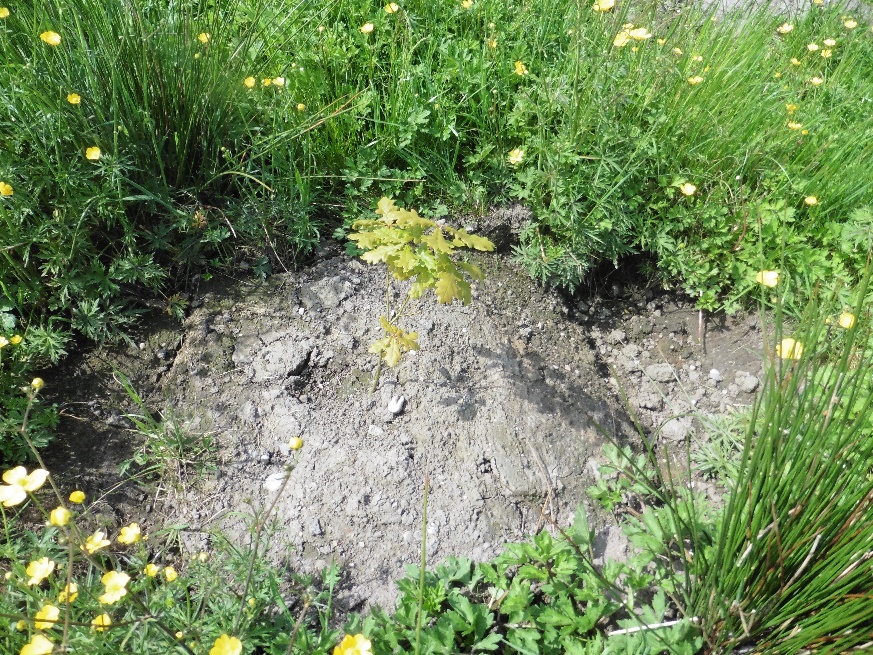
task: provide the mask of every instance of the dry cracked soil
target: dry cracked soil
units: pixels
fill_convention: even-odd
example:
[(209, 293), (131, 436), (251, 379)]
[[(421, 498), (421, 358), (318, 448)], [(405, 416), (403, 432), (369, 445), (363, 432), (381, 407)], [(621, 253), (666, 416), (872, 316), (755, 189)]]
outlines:
[[(752, 401), (761, 372), (761, 332), (755, 315), (702, 316), (688, 299), (624, 279), (571, 297), (533, 283), (506, 252), (475, 258), (486, 274), (469, 306), (444, 306), (427, 297), (406, 325), (420, 334), (421, 351), (407, 354), (395, 369), (383, 369), (377, 390), (370, 391), (376, 360), (366, 349), (380, 334), (378, 318), (385, 308), (385, 271), (345, 256), (336, 246), (327, 246), (307, 269), (262, 279), (216, 279), (198, 286), (183, 323), (164, 315), (145, 319), (133, 344), (79, 351), (61, 369), (44, 374), (62, 411), (61, 437), (49, 453), (49, 465), (66, 486), (84, 489), (95, 502), (96, 517), (111, 529), (135, 520), (154, 532), (172, 525), (176, 549), (162, 550), (157, 557), (176, 558), (209, 549), (217, 530), (241, 545), (248, 542), (253, 511), (271, 504), (287, 463), (298, 461), (277, 502), (266, 555), (289, 570), (314, 573), (333, 561), (343, 568), (341, 608), (362, 609), (373, 602), (390, 608), (396, 598), (395, 580), (420, 557), (423, 488), (429, 478), (426, 552), (431, 566), (451, 555), (483, 560), (540, 529), (568, 525), (579, 502), (585, 504), (598, 535), (598, 554), (620, 558), (627, 547), (611, 520), (588, 501), (585, 489), (595, 481), (607, 438), (638, 448), (643, 444), (630, 416), (637, 415), (648, 440), (677, 447), (707, 439), (697, 420)], [(169, 476), (146, 484), (129, 479), (144, 468), (134, 465), (122, 476), (118, 466), (142, 448), (162, 442), (138, 432), (126, 414), (143, 414), (121, 387), (123, 373), (155, 417), (161, 416), (187, 439), (210, 438), (208, 455), (189, 444), (190, 463), (167, 457)], [(287, 445), (294, 435), (305, 441), (295, 454)], [(197, 458), (212, 463), (195, 476)], [(513, 222), (498, 214), (496, 224)]]

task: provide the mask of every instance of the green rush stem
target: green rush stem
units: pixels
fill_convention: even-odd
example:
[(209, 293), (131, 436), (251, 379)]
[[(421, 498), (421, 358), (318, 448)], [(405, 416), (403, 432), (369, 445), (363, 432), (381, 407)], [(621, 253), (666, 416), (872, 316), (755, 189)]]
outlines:
[(234, 624), (232, 633), (236, 633), (239, 626), (253, 575), (254, 567), (257, 556), (260, 540), (268, 518), (277, 504), (290, 479), (294, 466), (290, 466), (286, 471), (286, 474), (282, 484), (276, 493), (271, 503), (267, 508), (263, 515), (262, 519), (258, 521), (253, 542), (253, 548), (249, 563), (246, 580), (240, 600), (240, 604)]
[(427, 529), (427, 511), (429, 480), (429, 474), (426, 474), (423, 498), (422, 539), (420, 567), (418, 591), (418, 605), (416, 621), (416, 631), (415, 654), (419, 655), (420, 651), (421, 628), (423, 609), (423, 599), (425, 580)]

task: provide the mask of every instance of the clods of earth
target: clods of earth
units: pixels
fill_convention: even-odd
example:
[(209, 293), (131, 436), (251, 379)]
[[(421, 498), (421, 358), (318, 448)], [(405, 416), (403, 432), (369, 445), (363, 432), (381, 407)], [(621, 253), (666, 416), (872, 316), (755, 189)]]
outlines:
[[(259, 279), (215, 280), (199, 285), (183, 323), (166, 316), (145, 320), (133, 344), (76, 353), (62, 369), (44, 375), (62, 409), (61, 436), (47, 454), (49, 465), (62, 481), (88, 492), (99, 520), (114, 528), (136, 520), (153, 532), (172, 524), (179, 552), (161, 551), (166, 558), (207, 550), (218, 529), (240, 546), (249, 542), (253, 511), (265, 509), (281, 489), (266, 556), (290, 570), (313, 573), (336, 561), (344, 571), (340, 607), (361, 610), (373, 602), (390, 608), (396, 598), (395, 580), (420, 558), (423, 489), (429, 478), (426, 551), (431, 566), (452, 554), (482, 561), (499, 553), (504, 543), (521, 540), (540, 529), (568, 525), (578, 504), (584, 502), (598, 534), (598, 556), (621, 557), (627, 547), (618, 530), (586, 497), (586, 488), (595, 482), (607, 438), (639, 449), (643, 443), (630, 415), (635, 414), (650, 441), (682, 447), (706, 438), (692, 414), (711, 416), (751, 402), (761, 375), (761, 332), (755, 316), (702, 316), (690, 301), (675, 294), (627, 284), (570, 297), (538, 286), (505, 254), (476, 257), (487, 278), (475, 287), (471, 305), (443, 306), (428, 296), (404, 327), (418, 332), (421, 350), (407, 354), (395, 369), (383, 368), (377, 390), (371, 390), (376, 361), (366, 348), (380, 336), (379, 317), (385, 310), (385, 272), (328, 248), (316, 263), (301, 271)], [(173, 426), (179, 439), (187, 439), (184, 458), (158, 456), (120, 475), (118, 466), (149, 445), (127, 414), (144, 414), (123, 390), (121, 372), (155, 418)], [(145, 484), (129, 477), (153, 464), (165, 464), (164, 477)], [(305, 441), (301, 451), (290, 451), (288, 444), (297, 435)], [(285, 465), (297, 461), (282, 489)]]

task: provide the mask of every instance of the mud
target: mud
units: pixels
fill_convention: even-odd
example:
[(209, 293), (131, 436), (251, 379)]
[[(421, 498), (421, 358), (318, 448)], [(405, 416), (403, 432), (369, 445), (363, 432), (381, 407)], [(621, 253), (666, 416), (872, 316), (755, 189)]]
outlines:
[[(427, 560), (431, 565), (452, 554), (482, 561), (499, 553), (505, 542), (518, 540), (543, 528), (569, 524), (577, 504), (585, 502), (607, 554), (620, 557), (625, 545), (586, 498), (585, 489), (594, 482), (606, 438), (639, 447), (643, 445), (629, 414), (636, 415), (653, 443), (678, 445), (704, 437), (690, 414), (711, 415), (750, 402), (759, 384), (761, 335), (754, 316), (703, 317), (686, 298), (633, 283), (605, 284), (604, 293), (570, 297), (536, 286), (505, 253), (477, 258), (487, 276), (469, 306), (441, 306), (428, 297), (406, 325), (420, 334), (421, 350), (407, 355), (396, 369), (383, 369), (378, 390), (370, 391), (376, 360), (366, 349), (380, 334), (378, 317), (384, 311), (385, 273), (328, 248), (317, 263), (303, 271), (257, 280), (216, 280), (199, 287), (183, 324), (163, 316), (145, 322), (133, 345), (78, 353), (61, 370), (45, 375), (63, 409), (62, 436), (49, 455), (50, 467), (68, 485), (83, 488), (97, 503), (98, 516), (110, 527), (137, 520), (154, 532), (171, 524), (180, 551), (208, 550), (215, 531), (221, 530), (234, 543), (247, 544), (254, 511), (268, 506), (282, 482), (284, 466), (298, 456), (287, 447), (290, 437), (301, 436), (305, 444), (275, 509), (275, 526), (266, 551), (271, 560), (298, 572), (316, 572), (330, 562), (340, 563), (345, 575), (340, 601), (345, 609), (362, 609), (371, 602), (391, 607), (396, 595), (394, 581), (420, 557), (423, 488), (428, 478)], [(152, 411), (173, 417), (186, 435), (208, 434), (214, 443), (213, 468), (197, 478), (194, 461), (173, 470), (168, 479), (143, 487), (118, 474), (118, 464), (140, 448), (143, 438), (123, 414), (138, 411), (121, 388), (117, 371), (124, 373)]]

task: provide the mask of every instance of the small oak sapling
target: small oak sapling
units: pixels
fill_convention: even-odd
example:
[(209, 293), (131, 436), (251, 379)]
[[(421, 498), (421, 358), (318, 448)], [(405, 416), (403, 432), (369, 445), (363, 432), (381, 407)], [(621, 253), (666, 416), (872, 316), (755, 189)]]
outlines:
[[(370, 345), (369, 352), (380, 356), (374, 377), (372, 390), (377, 389), (382, 361), (393, 367), (398, 364), (403, 353), (419, 349), (417, 332), (407, 332), (397, 324), (411, 313), (410, 303), (418, 301), (428, 289), (433, 289), (439, 303), (450, 304), (457, 299), (465, 305), (471, 302), (471, 287), (466, 276), (481, 282), (484, 277), (480, 269), (471, 263), (453, 259), (458, 249), (467, 248), (489, 252), (494, 250), (494, 244), (486, 238), (470, 234), (465, 229), (456, 229), (439, 222), (423, 218), (414, 210), (405, 210), (396, 206), (391, 198), (383, 197), (379, 202), (376, 211), (380, 218), (356, 221), (348, 237), (363, 251), (361, 258), (369, 264), (385, 263), (387, 268), (386, 285), (386, 310), (379, 320), (386, 336)], [(392, 280), (412, 282), (401, 302), (395, 301), (392, 294)]]

